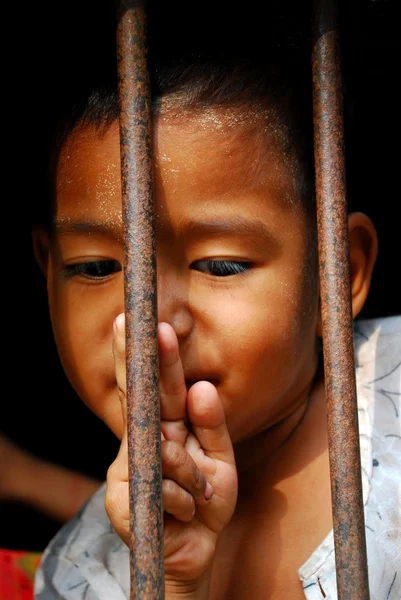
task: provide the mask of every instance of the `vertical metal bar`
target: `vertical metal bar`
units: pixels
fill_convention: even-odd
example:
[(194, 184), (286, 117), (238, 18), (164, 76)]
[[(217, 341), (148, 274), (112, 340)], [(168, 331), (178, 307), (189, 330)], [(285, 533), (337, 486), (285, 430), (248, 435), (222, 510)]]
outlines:
[(158, 373), (156, 273), (154, 231), (154, 213), (152, 188), (151, 116), (149, 82), (146, 55), (146, 18), (144, 4), (141, 0), (122, 0), (119, 4), (117, 43), (120, 113), (120, 133), (124, 234), (124, 278), (126, 323), (127, 413), (131, 525), (132, 535), (130, 553), (131, 600), (162, 600), (164, 596), (163, 523), (161, 462), (160, 411)]
[(323, 324), (324, 363), (328, 418), (329, 448), (338, 598), (342, 600), (369, 600), (369, 591), (362, 490), (352, 322), (348, 236), (343, 138), (342, 85), (335, 0), (320, 0), (317, 7), (315, 40), (312, 56), (315, 154), (320, 277)]

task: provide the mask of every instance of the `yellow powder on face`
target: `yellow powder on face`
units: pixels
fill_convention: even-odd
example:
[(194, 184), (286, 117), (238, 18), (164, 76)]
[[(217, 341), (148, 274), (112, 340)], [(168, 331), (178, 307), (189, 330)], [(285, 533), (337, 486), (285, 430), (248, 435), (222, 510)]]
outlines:
[(96, 206), (97, 215), (111, 226), (116, 231), (122, 231), (122, 211), (121, 186), (118, 139), (112, 126), (100, 138), (109, 135), (111, 144), (107, 150), (107, 154), (103, 156), (103, 149), (98, 147), (99, 133), (94, 127), (78, 127), (66, 141), (60, 154), (57, 172), (57, 197), (67, 200), (69, 208), (67, 212), (72, 208), (75, 216), (57, 215), (57, 219), (60, 225), (67, 226), (75, 219), (85, 219), (88, 206)]
[[(118, 165), (113, 162), (108, 164), (105, 172), (100, 173), (96, 186), (95, 192), (96, 196), (96, 200), (99, 211), (104, 219), (116, 230), (122, 231), (123, 224), (122, 211), (121, 184), (118, 176), (120, 172), (120, 165)], [(116, 212), (114, 203), (111, 202), (111, 199), (117, 197), (117, 196), (121, 198), (121, 211)]]
[[(158, 115), (156, 119), (157, 127), (161, 127), (166, 131), (171, 130), (172, 135), (177, 136), (177, 131), (186, 131), (193, 135), (194, 140), (199, 133), (199, 145), (196, 150), (198, 162), (203, 153), (202, 140), (202, 133), (210, 133), (215, 136), (215, 143), (211, 137), (211, 144), (218, 144), (218, 150), (227, 161), (234, 160), (238, 174), (238, 160), (242, 160), (241, 170), (244, 175), (244, 185), (264, 186), (266, 182), (275, 180), (276, 186), (281, 189), (281, 197), (287, 206), (293, 207), (297, 206), (297, 183), (299, 175), (299, 166), (294, 148), (290, 145), (288, 133), (285, 125), (281, 125), (279, 116), (274, 106), (266, 106), (261, 103), (231, 106), (189, 106), (185, 98), (180, 93), (173, 93), (162, 98)], [(169, 156), (163, 154), (158, 156), (156, 166), (170, 182), (179, 177), (180, 171)], [(188, 166), (192, 157), (188, 154)], [(181, 167), (185, 170), (185, 164)]]
[(160, 102), (160, 111), (158, 117), (160, 121), (166, 124), (173, 122), (193, 122), (196, 126), (201, 128), (215, 131), (238, 127), (244, 125), (252, 125), (259, 123), (270, 115), (272, 117), (272, 110), (266, 108), (261, 105), (215, 106), (189, 106), (179, 93), (172, 93), (162, 98)]
[[(273, 178), (282, 190), (282, 199), (289, 205), (293, 205), (294, 201), (298, 167), (294, 152), (289, 146), (285, 127), (279, 125), (278, 115), (274, 107), (268, 107), (261, 105), (189, 107), (180, 94), (173, 93), (162, 98), (158, 115), (155, 121), (156, 126), (171, 131), (175, 137), (181, 128), (195, 135), (200, 134), (199, 154), (202, 158), (202, 132), (209, 132), (216, 136), (215, 140), (225, 159), (239, 160), (243, 161), (244, 185), (254, 182), (255, 186)], [(120, 166), (111, 161), (98, 175), (94, 182), (85, 182), (79, 167), (80, 158), (75, 151), (74, 140), (69, 139), (60, 156), (58, 175), (58, 184), (63, 187), (73, 184), (82, 186), (82, 194), (76, 200), (76, 207), (78, 211), (85, 208), (85, 194), (90, 194), (89, 185), (93, 193), (93, 183), (95, 183), (96, 203), (104, 218), (116, 228), (122, 229), (122, 214), (111, 208), (110, 198), (121, 197)], [(181, 175), (181, 170), (185, 170), (185, 165), (178, 164), (165, 152), (158, 152), (156, 144), (154, 150), (155, 165), (169, 181), (177, 180)], [(79, 152), (86, 151), (91, 155), (93, 148), (93, 142), (100, 133), (95, 129), (84, 127), (74, 132), (73, 138), (79, 141)], [(272, 152), (280, 156), (278, 161), (270, 158)], [(116, 121), (107, 132), (119, 125)], [(190, 165), (191, 155), (187, 155), (188, 160)]]

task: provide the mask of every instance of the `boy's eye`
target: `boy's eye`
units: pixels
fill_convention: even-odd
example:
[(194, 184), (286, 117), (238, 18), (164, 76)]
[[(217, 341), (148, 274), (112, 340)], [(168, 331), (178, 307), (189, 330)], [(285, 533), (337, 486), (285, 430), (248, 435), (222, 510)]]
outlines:
[(114, 273), (122, 270), (121, 264), (115, 260), (98, 260), (94, 261), (89, 261), (65, 266), (64, 271), (66, 280), (78, 275), (91, 279), (98, 280), (106, 278)]
[(251, 263), (242, 261), (213, 260), (212, 260), (200, 260), (191, 264), (192, 269), (219, 277), (223, 277), (240, 274), (244, 273), (249, 270)]

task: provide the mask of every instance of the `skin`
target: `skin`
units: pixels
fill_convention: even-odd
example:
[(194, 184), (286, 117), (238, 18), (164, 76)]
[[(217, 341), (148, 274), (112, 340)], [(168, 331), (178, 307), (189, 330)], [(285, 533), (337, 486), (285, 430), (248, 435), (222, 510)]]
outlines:
[[(166, 598), (243, 598), (252, 581), (267, 581), (252, 592), (252, 597), (304, 597), (295, 571), (331, 528), (323, 385), (317, 376), (320, 324), (318, 281), (310, 275), (316, 267), (308, 243), (311, 222), (296, 194), (297, 163), (283, 157), (274, 135), (254, 136), (240, 118), (237, 125), (221, 111), (212, 118), (194, 110), (183, 119), (167, 112), (156, 120), (154, 130), (154, 177), (156, 220), (163, 474), (164, 478)], [(128, 544), (127, 449), (125, 431), (125, 374), (121, 210), (118, 128), (116, 122), (102, 133), (92, 128), (77, 128), (62, 148), (57, 175), (56, 234), (50, 238), (41, 230), (34, 237), (37, 257), (47, 277), (50, 311), (58, 350), (67, 375), (81, 398), (122, 439), (120, 453), (108, 472), (106, 510), (115, 529)], [(362, 214), (351, 225), (354, 312), (360, 310), (366, 296), (376, 253), (376, 236), (369, 220)], [(286, 543), (276, 526), (279, 519), (285, 532), (317, 519), (309, 496), (301, 491), (320, 476), (320, 487), (313, 497), (327, 508), (299, 545), (293, 543), (281, 555), (294, 571), (289, 578), (280, 559), (266, 579), (267, 566), (255, 557), (262, 551), (278, 553)], [(240, 548), (247, 548), (255, 561), (238, 560)], [(234, 593), (232, 583), (240, 563), (244, 567)], [(284, 518), (282, 501), (276, 502), (277, 493), (286, 500)], [(321, 432), (311, 441), (310, 426)], [(251, 529), (249, 519), (260, 528)]]
[(4, 500), (21, 502), (56, 520), (64, 523), (72, 517), (99, 487), (101, 483), (81, 473), (70, 470), (56, 464), (51, 463), (29, 453), (0, 433), (0, 501)]

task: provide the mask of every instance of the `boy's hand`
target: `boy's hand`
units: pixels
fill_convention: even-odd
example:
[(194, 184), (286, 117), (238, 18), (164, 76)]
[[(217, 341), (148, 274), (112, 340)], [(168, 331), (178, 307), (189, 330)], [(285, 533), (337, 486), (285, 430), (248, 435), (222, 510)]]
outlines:
[[(218, 537), (233, 515), (237, 496), (237, 479), (233, 449), (226, 425), (223, 408), (217, 390), (209, 381), (198, 381), (187, 391), (175, 331), (166, 323), (161, 323), (158, 330), (159, 348), (162, 444), (163, 504), (165, 512), (164, 545), (166, 593), (184, 595), (191, 590), (195, 592), (205, 585), (214, 555)], [(126, 426), (118, 456), (109, 469), (107, 477), (106, 509), (113, 526), (125, 543), (129, 546), (129, 513), (127, 439)], [(124, 318), (121, 314), (117, 319), (114, 329), (114, 350), (117, 383), (119, 388), (124, 420), (126, 424), (126, 379)]]

